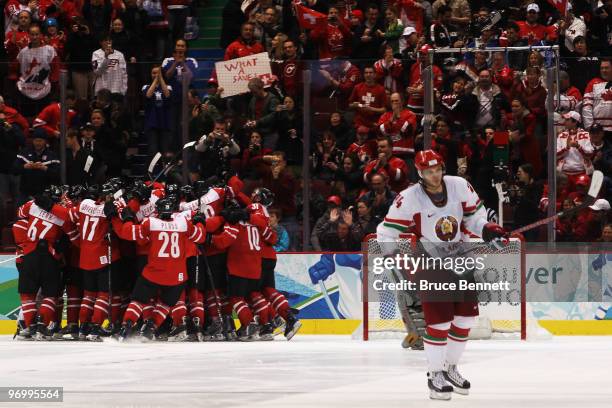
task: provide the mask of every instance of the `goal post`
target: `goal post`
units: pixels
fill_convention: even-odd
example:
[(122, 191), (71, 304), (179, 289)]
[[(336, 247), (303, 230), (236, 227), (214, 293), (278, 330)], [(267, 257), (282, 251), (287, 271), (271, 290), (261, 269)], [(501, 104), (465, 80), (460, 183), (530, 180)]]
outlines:
[[(473, 329), (475, 338), (514, 338), (527, 339), (529, 330), (529, 319), (526, 300), (526, 267), (524, 243), (521, 237), (512, 237), (506, 245), (498, 249), (480, 240), (470, 240), (470, 256), (481, 256), (489, 259), (481, 270), (476, 271), (478, 281), (489, 282), (504, 280), (511, 282), (519, 293), (501, 292), (478, 292), (480, 316), (477, 320), (477, 327)], [(362, 284), (363, 314), (362, 324), (352, 337), (367, 340), (382, 338), (402, 338), (406, 332), (399, 305), (404, 295), (401, 291), (372, 291), (370, 285), (369, 257), (386, 254), (383, 250), (384, 243), (379, 243), (375, 234), (370, 234), (364, 240), (364, 256)], [(403, 234), (396, 244), (400, 254), (409, 254), (416, 248), (417, 238), (411, 234)], [(384, 282), (395, 282), (401, 272), (395, 270), (386, 270), (376, 278)]]

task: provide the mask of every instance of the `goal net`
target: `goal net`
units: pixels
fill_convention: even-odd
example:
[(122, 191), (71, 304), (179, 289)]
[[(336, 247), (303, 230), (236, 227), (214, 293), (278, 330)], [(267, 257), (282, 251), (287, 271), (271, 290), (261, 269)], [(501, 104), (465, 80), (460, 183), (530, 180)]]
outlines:
[[(484, 260), (484, 267), (478, 268), (474, 274), (474, 281), (494, 283), (506, 280), (513, 289), (508, 291), (479, 291), (478, 295), (480, 315), (477, 319), (477, 324), (471, 331), (470, 338), (517, 338), (526, 339), (529, 332), (536, 332), (539, 326), (535, 320), (527, 319), (528, 312), (525, 300), (525, 258), (523, 244), (520, 238), (511, 238), (506, 246), (497, 248), (480, 240), (472, 240), (470, 246), (470, 256)], [(406, 293), (395, 290), (371, 290), (372, 271), (368, 271), (368, 258), (390, 253), (384, 247), (387, 243), (378, 242), (374, 233), (364, 239), (364, 251), (368, 251), (364, 260), (363, 287), (363, 319), (362, 324), (353, 337), (365, 339), (392, 338), (404, 337), (406, 329), (399, 309), (414, 300), (414, 293), (406, 299)], [(396, 253), (412, 255), (416, 247), (416, 237), (411, 234), (404, 234), (393, 247)], [(402, 279), (402, 271), (385, 268), (383, 272), (376, 275), (376, 279), (385, 283), (396, 282)]]

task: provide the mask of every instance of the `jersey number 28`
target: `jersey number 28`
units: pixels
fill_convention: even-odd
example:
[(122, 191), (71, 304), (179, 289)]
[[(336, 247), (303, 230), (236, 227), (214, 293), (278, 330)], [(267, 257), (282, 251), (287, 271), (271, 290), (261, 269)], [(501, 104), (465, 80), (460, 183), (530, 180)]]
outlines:
[(163, 258), (170, 258), (168, 257), (176, 258), (180, 258), (179, 234), (176, 232), (169, 233), (167, 232), (161, 232), (159, 235), (159, 240), (163, 242), (158, 253), (158, 257)]

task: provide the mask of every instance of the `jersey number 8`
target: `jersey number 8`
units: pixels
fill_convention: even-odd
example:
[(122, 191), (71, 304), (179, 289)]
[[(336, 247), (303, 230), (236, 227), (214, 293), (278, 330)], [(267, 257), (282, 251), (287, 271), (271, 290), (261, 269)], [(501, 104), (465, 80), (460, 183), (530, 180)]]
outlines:
[(181, 257), (180, 256), (179, 235), (176, 231), (169, 234), (168, 232), (161, 232), (159, 235), (159, 239), (162, 243), (161, 247), (158, 253), (158, 257), (163, 258), (170, 258), (168, 257), (177, 258)]

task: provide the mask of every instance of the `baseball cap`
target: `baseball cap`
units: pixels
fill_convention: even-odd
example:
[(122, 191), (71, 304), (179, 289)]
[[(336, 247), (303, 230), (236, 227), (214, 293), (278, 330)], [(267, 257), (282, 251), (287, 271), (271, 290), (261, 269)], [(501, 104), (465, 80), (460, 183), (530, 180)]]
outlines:
[(532, 3), (528, 5), (526, 11), (527, 9), (527, 12), (533, 11), (537, 13), (541, 12), (539, 7), (536, 3)]
[(88, 122), (86, 123), (80, 127), (79, 131), (88, 130), (94, 130), (95, 128), (91, 122)]
[(208, 86), (218, 86), (218, 82), (216, 78), (215, 77), (211, 77), (207, 82)]
[(46, 131), (42, 128), (40, 127), (36, 127), (38, 128), (34, 128), (32, 135), (32, 139), (41, 139), (48, 140), (48, 136)]
[(610, 203), (605, 199), (597, 199), (593, 205), (592, 205), (588, 207), (596, 211), (603, 211), (601, 210), (607, 211), (611, 209)]
[(342, 202), (342, 201), (340, 197), (336, 195), (331, 195), (333, 196), (328, 197), (327, 202), (335, 204), (337, 206), (341, 206)]
[(365, 134), (369, 133), (370, 129), (367, 127), (362, 125), (357, 128), (357, 133)]
[(591, 132), (602, 131), (604, 130), (603, 127), (600, 123), (594, 123), (589, 130)]
[(409, 36), (413, 34), (414, 33), (416, 33), (416, 29), (415, 28), (411, 26), (408, 26), (404, 28), (402, 36)]
[(58, 22), (57, 21), (55, 18), (48, 18), (45, 22), (46, 27), (54, 26), (56, 27), (58, 26)]
[(566, 113), (561, 116), (565, 119), (572, 119), (577, 122), (581, 122), (581, 116), (578, 112), (574, 111), (570, 111)]

